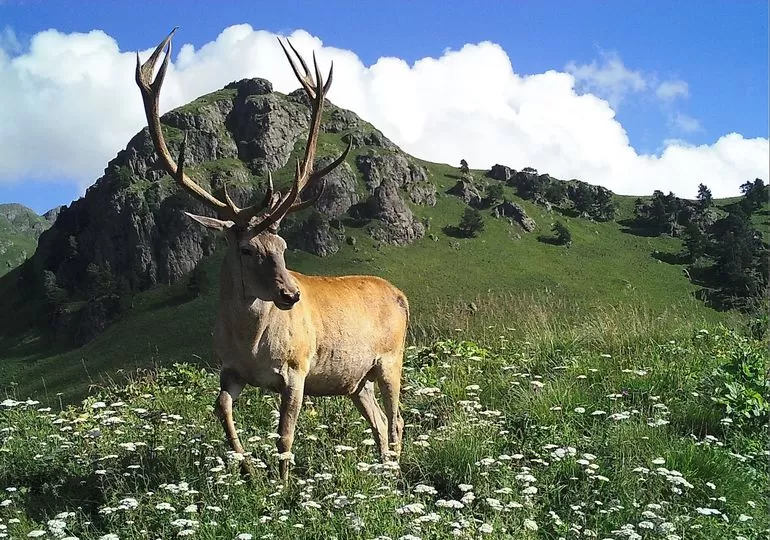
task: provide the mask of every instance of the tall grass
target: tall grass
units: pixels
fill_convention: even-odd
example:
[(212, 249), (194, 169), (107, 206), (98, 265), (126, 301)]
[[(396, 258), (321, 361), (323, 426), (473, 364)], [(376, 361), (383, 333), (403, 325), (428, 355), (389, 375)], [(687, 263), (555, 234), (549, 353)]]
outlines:
[[(679, 302), (661, 311), (641, 301), (628, 301), (609, 305), (597, 299), (595, 303), (571, 301), (556, 293), (546, 290), (521, 293), (490, 293), (478, 296), (471, 302), (438, 302), (432, 307), (417, 315), (411, 323), (410, 336), (412, 344), (424, 344), (454, 334), (489, 344), (497, 343), (502, 335), (507, 340), (522, 340), (542, 349), (555, 349), (569, 347), (588, 347), (600, 350), (623, 352), (635, 350), (647, 343), (684, 335), (691, 335), (695, 330), (714, 324), (704, 314), (697, 300)], [(743, 318), (736, 314), (724, 318), (726, 326), (736, 328), (744, 324)]]

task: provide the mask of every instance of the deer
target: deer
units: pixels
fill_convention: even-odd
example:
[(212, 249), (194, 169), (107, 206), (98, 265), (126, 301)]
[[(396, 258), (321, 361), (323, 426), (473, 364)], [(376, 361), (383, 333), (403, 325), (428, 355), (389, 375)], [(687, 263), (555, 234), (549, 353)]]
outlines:
[[(324, 81), (313, 52), (313, 73), (289, 40), (278, 40), (290, 66), (310, 102), (310, 121), (303, 159), (297, 159), (291, 189), (284, 195), (273, 189), (272, 175), (268, 172), (266, 193), (259, 203), (243, 208), (238, 208), (225, 189), (219, 199), (184, 173), (187, 135), (181, 143), (177, 163), (172, 158), (162, 132), (159, 114), (159, 96), (171, 55), (171, 42), (175, 27), (143, 64), (137, 55), (135, 79), (141, 93), (149, 131), (161, 167), (185, 191), (216, 214), (217, 218), (184, 212), (202, 226), (224, 234), (227, 247), (220, 273), (219, 306), (213, 337), (215, 357), (221, 365), (219, 393), (213, 408), (223, 427), (230, 449), (242, 457), (241, 468), (244, 475), (254, 475), (253, 463), (240, 441), (233, 417), (233, 406), (247, 384), (280, 394), (277, 449), (281, 481), (288, 480), (296, 424), (305, 396), (348, 396), (370, 426), (381, 458), (386, 461), (400, 456), (404, 423), (399, 410), (402, 369), (410, 309), (405, 294), (386, 280), (373, 276), (354, 275), (331, 277), (305, 275), (286, 269), (285, 252), (287, 244), (278, 232), (282, 219), (288, 214), (312, 206), (322, 194), (325, 176), (345, 161), (351, 146), (322, 170), (313, 170), (325, 98), (333, 79), (333, 63)], [(302, 196), (313, 184), (321, 184), (313, 196), (303, 201)], [(166, 51), (157, 74), (153, 80), (157, 60)], [(374, 393), (377, 384), (384, 411)]]

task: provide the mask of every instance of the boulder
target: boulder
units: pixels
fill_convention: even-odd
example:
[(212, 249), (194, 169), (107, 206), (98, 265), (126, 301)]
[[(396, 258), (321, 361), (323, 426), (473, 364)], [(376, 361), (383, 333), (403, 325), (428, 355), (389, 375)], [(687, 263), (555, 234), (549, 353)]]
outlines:
[(457, 196), (470, 205), (476, 207), (480, 206), (482, 201), (482, 196), (476, 187), (471, 183), (465, 180), (458, 180), (458, 182), (451, 188), (446, 193)]
[(493, 179), (502, 181), (508, 183), (516, 172), (516, 171), (504, 165), (496, 164), (486, 173), (486, 176)]
[(368, 216), (381, 222), (372, 226), (369, 230), (370, 235), (375, 239), (382, 242), (397, 245), (407, 245), (423, 237), (425, 233), (425, 227), (414, 215), (400, 195), (397, 184), (391, 180), (385, 180), (375, 189), (374, 193), (367, 202), (366, 211)]
[(536, 227), (534, 220), (529, 217), (521, 206), (513, 202), (507, 200), (493, 208), (493, 215), (497, 218), (505, 217), (510, 218), (515, 222), (523, 229), (527, 232), (532, 232)]

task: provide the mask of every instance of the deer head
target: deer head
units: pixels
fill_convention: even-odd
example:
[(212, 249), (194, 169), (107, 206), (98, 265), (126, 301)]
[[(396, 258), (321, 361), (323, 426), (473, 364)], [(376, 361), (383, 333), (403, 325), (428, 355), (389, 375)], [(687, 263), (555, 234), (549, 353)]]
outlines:
[[(287, 214), (309, 207), (317, 201), (323, 190), (323, 177), (342, 163), (350, 150), (350, 146), (333, 162), (317, 172), (313, 168), (325, 96), (332, 84), (333, 64), (325, 82), (313, 54), (313, 75), (304, 60), (287, 39), (289, 50), (279, 38), (279, 43), (293, 71), (310, 101), (311, 117), (307, 142), (303, 159), (296, 162), (294, 181), (290, 190), (285, 196), (273, 190), (272, 176), (268, 172), (267, 191), (261, 202), (242, 209), (237, 207), (224, 188), (223, 200), (214, 196), (191, 179), (184, 171), (185, 154), (187, 139), (186, 133), (180, 148), (178, 162), (173, 161), (163, 135), (159, 115), (159, 102), (160, 90), (169, 64), (171, 52), (171, 40), (175, 32), (176, 27), (156, 48), (148, 60), (141, 65), (137, 54), (136, 82), (141, 92), (151, 137), (162, 167), (188, 193), (216, 212), (218, 218), (184, 213), (211, 230), (224, 231), (228, 241), (228, 259), (237, 264), (241, 280), (243, 296), (247, 299), (255, 298), (273, 302), (281, 309), (290, 309), (300, 298), (299, 289), (286, 268), (284, 257), (286, 243), (278, 234), (281, 221)], [(321, 186), (313, 197), (303, 201), (302, 196), (310, 185), (319, 182)], [(165, 48), (165, 54), (157, 74), (153, 80), (156, 63)]]

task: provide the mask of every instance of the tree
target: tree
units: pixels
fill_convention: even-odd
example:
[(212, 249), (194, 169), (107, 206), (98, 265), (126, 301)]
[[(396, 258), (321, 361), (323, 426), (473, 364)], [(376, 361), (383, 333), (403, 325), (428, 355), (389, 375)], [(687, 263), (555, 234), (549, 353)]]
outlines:
[(555, 180), (550, 183), (547, 187), (544, 195), (546, 200), (554, 204), (561, 204), (567, 196), (567, 190), (566, 185), (563, 181)]
[(571, 245), (572, 241), (571, 234), (569, 230), (564, 223), (560, 222), (555, 222), (552, 228), (552, 231), (555, 237), (555, 242), (559, 245)]
[(747, 214), (749, 214), (758, 209), (764, 204), (768, 202), (768, 188), (762, 179), (756, 178), (754, 182), (749, 181), (740, 186), (741, 191), (744, 195), (744, 200), (742, 201), (742, 205)]
[(715, 222), (710, 231), (714, 241), (712, 255), (716, 261), (715, 268), (723, 295), (732, 299), (731, 304), (737, 304), (736, 299), (742, 299), (760, 296), (767, 286), (767, 276), (763, 275), (764, 259), (767, 255), (767, 250), (761, 240), (761, 235), (753, 228), (745, 215), (740, 212), (732, 212), (727, 216)]
[(609, 221), (615, 218), (616, 205), (612, 197), (612, 192), (602, 187), (598, 187), (592, 204), (589, 213), (591, 217), (599, 221)]
[(690, 222), (684, 230), (683, 240), (688, 257), (691, 262), (694, 262), (706, 255), (709, 249), (710, 245), (708, 237), (706, 234), (696, 222)]
[(465, 209), (465, 211), (458, 226), (459, 231), (466, 237), (475, 237), (484, 230), (485, 225), (481, 213), (476, 209), (469, 207)]
[(87, 290), (89, 299), (95, 299), (115, 293), (116, 286), (111, 270), (110, 262), (107, 262), (103, 265), (98, 265), (94, 263), (90, 263), (86, 268), (87, 284)]
[(701, 183), (698, 187), (698, 191), (697, 198), (699, 205), (700, 210), (703, 211), (712, 206), (713, 204), (713, 199), (711, 191), (707, 186)]
[(486, 197), (485, 197), (487, 204), (491, 205), (495, 203), (504, 199), (504, 192), (503, 185), (499, 183), (493, 183), (487, 187), (486, 192)]
[(575, 210), (579, 213), (585, 213), (590, 215), (594, 202), (594, 193), (590, 186), (580, 181), (577, 185), (568, 187), (569, 197), (573, 202)]

